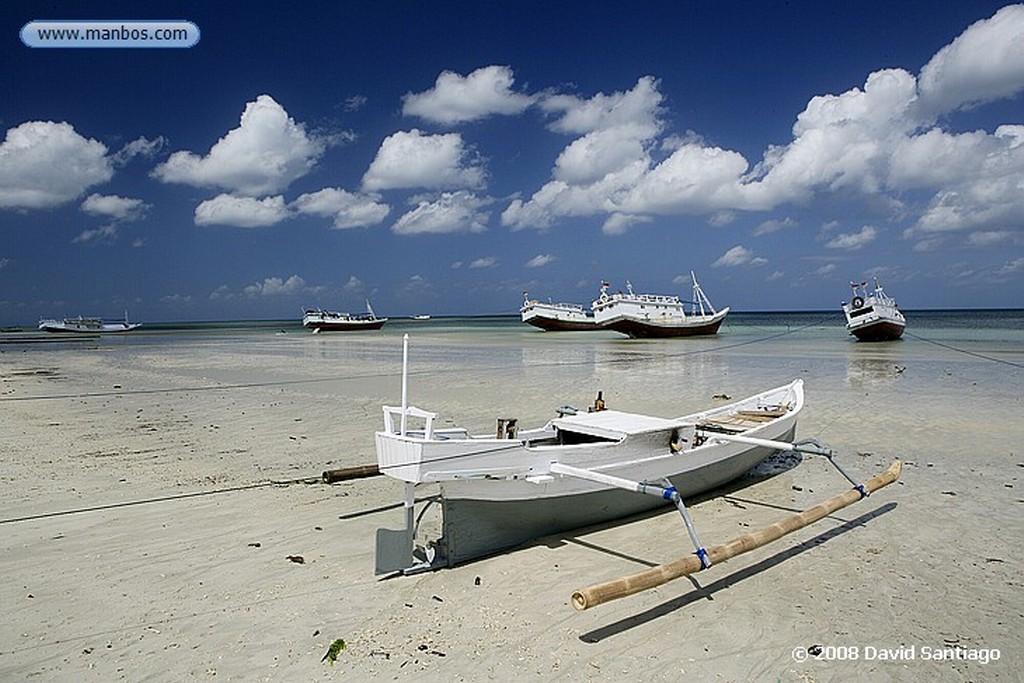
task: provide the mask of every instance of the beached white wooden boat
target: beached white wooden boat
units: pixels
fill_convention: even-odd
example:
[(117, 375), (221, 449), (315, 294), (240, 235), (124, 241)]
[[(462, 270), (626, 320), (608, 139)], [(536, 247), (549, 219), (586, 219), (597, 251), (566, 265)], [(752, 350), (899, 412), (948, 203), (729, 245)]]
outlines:
[(692, 288), (691, 313), (686, 312), (685, 303), (675, 296), (634, 293), (631, 283), (627, 282), (627, 292), (608, 293), (609, 283), (602, 282), (600, 295), (592, 304), (595, 322), (603, 329), (611, 329), (634, 338), (648, 338), (679, 337), (716, 334), (730, 309), (727, 307), (717, 312), (698, 283), (695, 274), (691, 270)]
[[(680, 417), (664, 418), (613, 410), (586, 412), (559, 409), (559, 416), (536, 429), (519, 430), (515, 420), (499, 420), (497, 433), (474, 437), (462, 428), (438, 427), (438, 414), (407, 405), (404, 371), (402, 407), (384, 406), (384, 429), (375, 434), (379, 472), (406, 483), (406, 529), (379, 529), (377, 537), (377, 574), (455, 564), (499, 551), (545, 535), (615, 519), (663, 505), (721, 486), (752, 468), (793, 438), (804, 399), (802, 379), (736, 402)], [(437, 483), (442, 514), (442, 535), (413, 560), (415, 486)]]
[(586, 312), (581, 304), (542, 302), (538, 300), (529, 298), (528, 293), (524, 292), (524, 303), (520, 310), (522, 322), (539, 328), (546, 331), (583, 331), (599, 329), (593, 317)]
[(389, 318), (376, 316), (368, 300), (366, 300), (367, 312), (363, 314), (354, 314), (317, 309), (305, 309), (302, 321), (304, 327), (312, 329), (314, 333), (325, 331), (341, 331), (374, 330), (381, 329)]
[(88, 317), (64, 318), (60, 320), (52, 319), (45, 319), (39, 321), (38, 330), (54, 333), (78, 333), (99, 334), (128, 332), (140, 327), (141, 323), (129, 323), (126, 310), (124, 321), (106, 322), (97, 317)]
[(905, 316), (900, 312), (894, 299), (885, 294), (877, 278), (874, 278), (874, 291), (867, 291), (867, 282), (851, 283), (853, 294), (851, 301), (842, 303), (842, 308), (846, 318), (848, 331), (860, 341), (888, 341), (900, 338), (905, 330)]

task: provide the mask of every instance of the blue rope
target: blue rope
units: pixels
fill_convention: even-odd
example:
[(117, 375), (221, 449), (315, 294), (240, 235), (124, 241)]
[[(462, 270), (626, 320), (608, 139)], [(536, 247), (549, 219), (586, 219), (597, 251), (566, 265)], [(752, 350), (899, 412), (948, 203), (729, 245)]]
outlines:
[(701, 568), (702, 570), (710, 568), (712, 565), (708, 557), (707, 552), (705, 548), (701, 547), (697, 551), (696, 553), (701, 563)]

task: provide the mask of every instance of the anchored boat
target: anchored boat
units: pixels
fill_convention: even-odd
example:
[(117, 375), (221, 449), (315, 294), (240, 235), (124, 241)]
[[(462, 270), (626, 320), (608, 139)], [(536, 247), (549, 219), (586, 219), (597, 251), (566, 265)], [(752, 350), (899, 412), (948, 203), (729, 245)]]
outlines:
[(584, 331), (598, 329), (593, 316), (587, 313), (582, 306), (577, 304), (544, 302), (534, 299), (530, 299), (527, 292), (523, 292), (524, 296), (524, 303), (520, 310), (522, 322), (532, 325), (546, 331)]
[(314, 333), (325, 331), (377, 330), (382, 328), (389, 318), (376, 316), (368, 299), (366, 300), (367, 312), (363, 314), (353, 314), (317, 309), (305, 309), (302, 322), (304, 327), (312, 329)]
[[(383, 406), (384, 429), (374, 435), (379, 472), (405, 483), (406, 528), (377, 530), (376, 573), (409, 572), (459, 564), (545, 535), (620, 518), (674, 501), (682, 509), (682, 499), (732, 481), (787, 444), (778, 441), (793, 438), (804, 397), (801, 379), (739, 401), (681, 417), (667, 418), (605, 409), (600, 399), (590, 413), (563, 406), (556, 417), (538, 428), (520, 430), (515, 419), (501, 419), (494, 434), (470, 435), (465, 428), (439, 426), (438, 414), (407, 405), (407, 341), (403, 361), (402, 406)], [(442, 517), (442, 537), (416, 549), (415, 487), (437, 483)]]
[(849, 303), (843, 302), (842, 308), (846, 317), (848, 331), (860, 341), (888, 341), (900, 338), (905, 330), (905, 317), (898, 309), (896, 301), (886, 294), (876, 278), (874, 278), (874, 289), (869, 293), (867, 289), (867, 282), (851, 283), (853, 297)]
[(716, 311), (697, 281), (695, 274), (691, 270), (692, 288), (691, 312), (686, 314), (685, 305), (678, 296), (672, 296), (634, 293), (631, 283), (627, 282), (627, 293), (608, 294), (609, 283), (602, 282), (599, 298), (592, 303), (595, 321), (600, 327), (614, 330), (634, 338), (678, 337), (715, 334), (729, 311), (729, 307)]
[(87, 333), (91, 334), (106, 333), (121, 333), (131, 331), (139, 327), (142, 323), (132, 323), (128, 321), (128, 315), (126, 310), (124, 320), (116, 322), (106, 322), (97, 317), (89, 317), (65, 318), (61, 320), (51, 319), (41, 319), (38, 326), (38, 330), (54, 333)]

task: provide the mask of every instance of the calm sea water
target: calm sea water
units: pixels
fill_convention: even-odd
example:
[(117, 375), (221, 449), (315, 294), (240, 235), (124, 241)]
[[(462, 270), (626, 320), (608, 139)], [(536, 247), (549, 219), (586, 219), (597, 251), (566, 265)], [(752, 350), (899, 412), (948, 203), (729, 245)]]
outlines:
[[(969, 310), (907, 311), (907, 333), (900, 341), (870, 344), (858, 343), (845, 332), (843, 315), (838, 311), (731, 313), (716, 336), (661, 340), (630, 340), (615, 332), (543, 332), (522, 323), (517, 316), (442, 317), (421, 321), (393, 317), (381, 331), (330, 333), (316, 335), (320, 339), (345, 340), (349, 343), (401, 336), (408, 333), (414, 337), (436, 339), (447, 336), (453, 342), (553, 346), (626, 345), (650, 351), (659, 349), (668, 353), (722, 351), (747, 345), (766, 344), (806, 350), (848, 352), (853, 349), (895, 349), (933, 343), (964, 347), (964, 351), (979, 352), (983, 350), (1019, 361), (1024, 350), (1024, 309), (1000, 310)], [(264, 337), (308, 337), (312, 334), (303, 328), (297, 319), (282, 320), (146, 323), (133, 333), (80, 339), (78, 343), (126, 346), (191, 342), (253, 343)], [(33, 329), (0, 333), (0, 342), (27, 342), (41, 336), (43, 340), (75, 342), (75, 335), (36, 335)]]
[[(179, 386), (212, 388), (232, 392), (247, 401), (293, 401), (340, 414), (329, 423), (360, 447), (379, 424), (379, 405), (399, 401), (403, 335), (410, 334), (411, 395), (415, 405), (437, 411), (478, 432), (492, 429), (494, 415), (515, 416), (525, 424), (542, 424), (559, 405), (587, 406), (600, 390), (611, 408), (665, 416), (681, 415), (708, 407), (723, 396), (741, 397), (800, 378), (805, 380), (809, 402), (802, 419), (801, 434), (824, 438), (845, 449), (897, 448), (910, 458), (932, 458), (936, 452), (966, 452), (983, 443), (1002, 452), (1018, 448), (1024, 432), (1018, 417), (1024, 390), (1024, 310), (909, 311), (903, 339), (879, 344), (858, 342), (846, 332), (842, 312), (731, 313), (716, 336), (634, 341), (612, 331), (543, 332), (522, 323), (514, 316), (390, 320), (381, 331), (312, 333), (293, 320), (146, 324), (130, 334), (77, 338), (26, 331), (0, 334), (0, 370), (48, 367), (138, 369), (145, 373), (143, 392)], [(62, 394), (60, 384), (18, 390)]]

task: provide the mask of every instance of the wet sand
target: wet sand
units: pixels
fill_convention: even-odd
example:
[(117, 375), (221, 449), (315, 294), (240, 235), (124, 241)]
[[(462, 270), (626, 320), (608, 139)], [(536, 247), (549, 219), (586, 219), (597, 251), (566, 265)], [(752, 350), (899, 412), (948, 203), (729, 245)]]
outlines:
[[(680, 680), (1018, 680), (1024, 612), (1019, 546), (1024, 536), (1023, 371), (912, 342), (830, 351), (779, 342), (683, 356), (678, 346), (580, 337), (418, 334), (413, 346), (412, 402), (477, 431), (492, 431), (494, 417), (518, 416), (521, 424), (541, 424), (562, 403), (587, 404), (600, 389), (610, 407), (671, 417), (711, 405), (719, 393), (738, 397), (803, 376), (808, 400), (797, 434), (828, 442), (851, 473), (866, 479), (900, 457), (905, 464), (901, 481), (809, 528), (697, 575), (580, 613), (569, 605), (572, 590), (647, 568), (692, 551), (675, 509), (616, 524), (557, 535), (497, 556), (433, 573), (382, 579), (373, 575), (373, 536), (377, 527), (401, 527), (401, 484), (381, 477), (327, 485), (317, 481), (323, 470), (373, 462), (372, 432), (381, 426), (380, 405), (399, 400), (400, 340), (395, 333), (351, 338), (284, 335), (237, 341), (188, 340), (172, 345), (119, 343), (10, 347), (0, 352), (0, 576), (5, 617), (0, 624), (0, 680), (173, 680)], [(704, 544), (712, 546), (833, 496), (847, 486), (826, 461), (809, 457), (766, 478), (748, 478), (690, 507)], [(336, 638), (346, 642), (333, 665), (322, 659)]]

